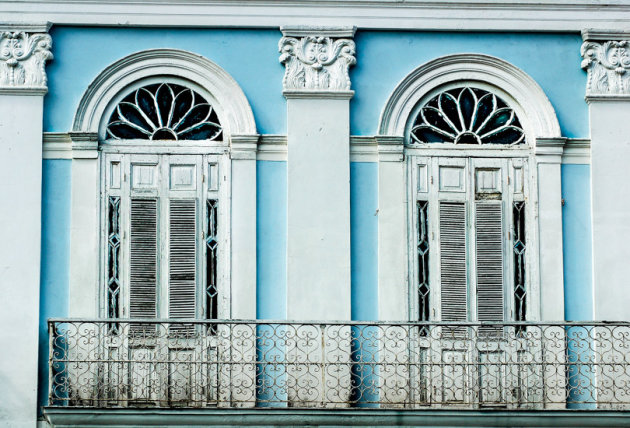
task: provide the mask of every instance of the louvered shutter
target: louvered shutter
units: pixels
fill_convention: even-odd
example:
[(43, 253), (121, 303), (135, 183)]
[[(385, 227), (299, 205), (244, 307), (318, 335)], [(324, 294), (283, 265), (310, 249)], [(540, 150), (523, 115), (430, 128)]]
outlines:
[(441, 321), (467, 321), (467, 283), (466, 260), (466, 203), (446, 202), (440, 202), (439, 209), (439, 221), (441, 277)]
[(171, 199), (169, 213), (169, 318), (195, 318), (196, 265), (196, 199)]
[(477, 290), (477, 309), (479, 321), (504, 321), (503, 294), (503, 250), (502, 227), (502, 205), (500, 201), (484, 201), (476, 203), (475, 209), (476, 229), (475, 233), (476, 239), (476, 268)]
[(145, 199), (131, 198), (130, 231), (130, 283), (129, 287), (130, 299), (129, 317), (134, 318), (156, 318), (157, 257), (157, 198)]

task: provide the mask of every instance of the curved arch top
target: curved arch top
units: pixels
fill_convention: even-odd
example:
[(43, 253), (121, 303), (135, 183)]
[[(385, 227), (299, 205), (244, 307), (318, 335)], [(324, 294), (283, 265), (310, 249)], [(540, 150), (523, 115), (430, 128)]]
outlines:
[(526, 72), (503, 60), (489, 55), (473, 54), (456, 54), (437, 58), (418, 67), (401, 81), (389, 98), (381, 114), (378, 131), (380, 135), (404, 136), (406, 127), (413, 110), (424, 96), (440, 86), (459, 81), (465, 82), (476, 81), (492, 85), (510, 95), (524, 114), (523, 121), (527, 123), (526, 127), (534, 138), (556, 138), (561, 136), (560, 127), (553, 107), (540, 86)]
[(186, 51), (174, 49), (152, 49), (135, 53), (120, 59), (103, 70), (88, 87), (79, 104), (73, 123), (73, 131), (98, 133), (104, 112), (112, 99), (128, 86), (139, 80), (161, 75), (182, 78), (193, 82), (206, 90), (214, 99), (213, 106), (219, 115), (227, 139), (233, 135), (256, 135), (256, 126), (252, 110), (245, 95), (235, 80), (223, 69), (203, 56)]

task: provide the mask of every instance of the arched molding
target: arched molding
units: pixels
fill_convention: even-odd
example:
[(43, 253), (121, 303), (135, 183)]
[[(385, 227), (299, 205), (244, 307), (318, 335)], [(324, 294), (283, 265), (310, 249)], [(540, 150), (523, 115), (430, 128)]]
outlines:
[(73, 121), (73, 131), (99, 133), (104, 114), (112, 101), (126, 88), (141, 80), (159, 76), (188, 80), (207, 91), (223, 127), (225, 140), (234, 135), (256, 135), (256, 126), (252, 110), (245, 95), (235, 80), (224, 70), (216, 64), (204, 57), (190, 52), (173, 49), (152, 49), (135, 53), (116, 61), (99, 74), (89, 86), (82, 98)]
[(403, 136), (413, 113), (419, 102), (429, 94), (446, 84), (478, 82), (494, 87), (506, 94), (517, 104), (514, 108), (522, 113), (520, 118), (525, 124), (526, 131), (533, 140), (540, 138), (559, 138), (561, 134), (560, 127), (553, 107), (540, 86), (526, 72), (503, 60), (492, 56), (477, 54), (455, 54), (435, 59), (418, 67), (401, 81), (389, 98), (380, 116), (379, 135)]

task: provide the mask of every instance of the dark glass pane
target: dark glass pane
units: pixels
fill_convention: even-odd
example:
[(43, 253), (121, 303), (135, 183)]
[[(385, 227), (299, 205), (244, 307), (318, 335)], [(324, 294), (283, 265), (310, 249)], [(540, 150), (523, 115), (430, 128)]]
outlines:
[[(212, 320), (218, 318), (218, 240), (218, 200), (208, 200), (206, 206), (207, 214), (207, 235), (205, 240), (206, 248), (206, 318)], [(216, 332), (216, 326), (210, 326), (211, 332)]]
[(180, 85), (168, 83), (147, 85), (134, 91), (126, 96), (116, 108), (110, 117), (107, 129), (107, 138), (124, 139), (182, 140), (215, 140), (222, 137), (221, 127), (217, 114), (203, 97), (190, 89)]
[(471, 122), (473, 119), (473, 115), (476, 104), (476, 100), (472, 90), (469, 88), (464, 88), (461, 92), (459, 96), (459, 104), (463, 119), (465, 120), (463, 125), (464, 129), (470, 130), (471, 126)]
[[(173, 107), (174, 99), (173, 88), (169, 85), (163, 84), (158, 87), (156, 95), (156, 100), (158, 105), (159, 111), (159, 115), (161, 122), (159, 126), (168, 128), (172, 127), (169, 118), (170, 114)], [(158, 139), (154, 137), (153, 139)]]
[(148, 139), (147, 135), (136, 129), (128, 125), (119, 122), (119, 123), (110, 124), (108, 127), (108, 132), (112, 137), (120, 139)]
[[(417, 248), (418, 266), (418, 321), (428, 321), (430, 316), (430, 305), (429, 296), (430, 292), (429, 279), (429, 241), (428, 218), (428, 201), (417, 201), (417, 208), (418, 234)], [(427, 334), (426, 328), (421, 331), (422, 336)]]
[[(114, 196), (108, 198), (107, 224), (108, 232), (108, 249), (107, 272), (107, 318), (120, 318), (119, 308), (120, 288), (119, 266), (120, 248), (120, 197)], [(110, 332), (114, 333), (118, 331), (118, 324), (113, 324), (109, 326)]]
[(415, 118), (411, 130), (411, 143), (446, 143), (467, 144), (517, 144), (524, 143), (524, 134), (520, 123), (513, 110), (501, 99), (487, 91), (477, 88), (464, 87), (447, 90), (435, 96), (426, 103)]
[(526, 306), (527, 302), (526, 283), (526, 247), (525, 224), (525, 202), (515, 202), (513, 205), (513, 233), (514, 269), (514, 307), (515, 321), (526, 321)]

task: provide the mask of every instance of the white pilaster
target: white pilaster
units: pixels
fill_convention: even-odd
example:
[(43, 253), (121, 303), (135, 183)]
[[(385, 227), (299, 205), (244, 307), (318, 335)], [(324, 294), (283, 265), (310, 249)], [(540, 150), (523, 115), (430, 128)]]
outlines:
[(72, 141), (71, 192), (70, 269), (69, 288), (68, 317), (96, 317), (103, 316), (104, 312), (99, 312), (99, 303), (104, 303), (99, 297), (99, 277), (100, 273), (99, 260), (99, 242), (100, 220), (99, 209), (100, 205), (99, 188), (100, 184), (97, 134), (88, 132), (73, 132), (69, 134)]
[(630, 294), (628, 290), (628, 279), (630, 275), (630, 247), (628, 243), (630, 236), (630, 201), (625, 190), (630, 179), (630, 137), (628, 131), (628, 120), (630, 116), (630, 63), (628, 59), (630, 52), (630, 33), (619, 33), (585, 30), (583, 34), (584, 42), (581, 51), (583, 58), (582, 67), (589, 72), (585, 98), (589, 104), (591, 139), (591, 177), (593, 260), (594, 314), (596, 320), (609, 320), (630, 321)]
[(540, 272), (540, 320), (545, 321), (564, 321), (564, 285), (563, 262), (562, 209), (561, 176), (561, 162), (565, 138), (555, 138), (543, 139), (539, 138), (536, 142), (536, 150), (535, 155), (538, 173), (538, 224)]
[(40, 268), (43, 97), (47, 91), (45, 69), (45, 62), (53, 58), (50, 52), (52, 41), (47, 33), (49, 25), (0, 25), (0, 201), (0, 226), (2, 241), (0, 248), (0, 288), (3, 294), (0, 309), (1, 340), (0, 357), (0, 427), (35, 427), (37, 411), (37, 383)]
[(234, 135), (230, 137), (231, 149), (231, 177), (232, 183), (231, 201), (232, 205), (231, 214), (231, 279), (232, 283), (231, 308), (231, 318), (250, 319), (256, 318), (256, 153), (259, 135)]
[(376, 136), (378, 155), (378, 306), (379, 320), (409, 320), (408, 273), (407, 200), (407, 179), (403, 153), (404, 141), (403, 137), (393, 136)]
[(287, 99), (288, 178), (287, 247), (287, 319), (320, 320), (349, 320), (351, 313), (350, 240), (349, 101), (352, 96), (348, 69), (354, 62), (354, 43), (350, 38), (354, 33), (354, 29), (282, 28), (284, 37), (280, 41), (281, 62), (287, 66), (283, 82), (284, 94)]

